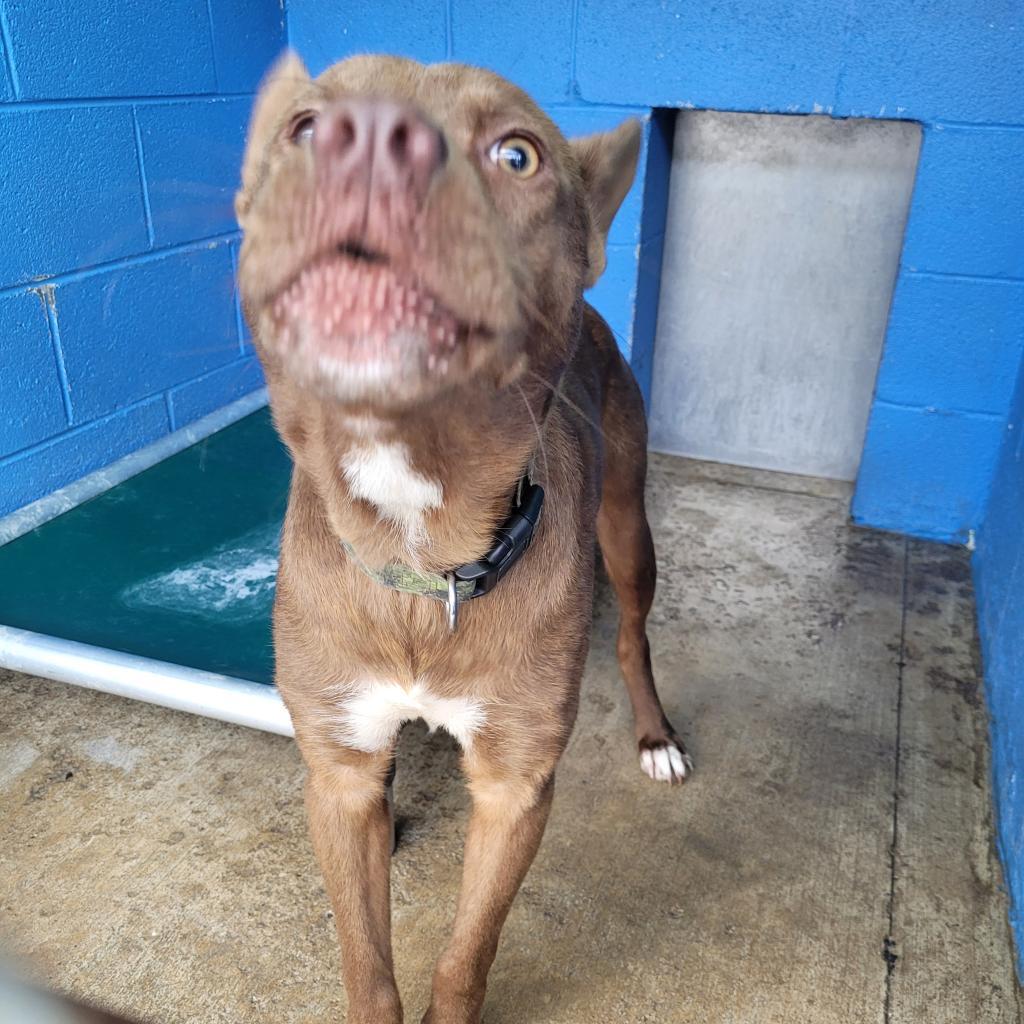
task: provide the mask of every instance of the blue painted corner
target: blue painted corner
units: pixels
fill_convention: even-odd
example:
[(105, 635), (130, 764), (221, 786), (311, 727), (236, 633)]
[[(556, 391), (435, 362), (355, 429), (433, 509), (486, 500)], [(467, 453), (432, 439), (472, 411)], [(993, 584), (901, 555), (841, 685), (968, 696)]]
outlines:
[(641, 243), (637, 285), (637, 301), (635, 314), (631, 364), (644, 398), (645, 406), (649, 407), (663, 258), (675, 120), (674, 113), (667, 110), (654, 110), (646, 134), (646, 145), (640, 174), (643, 184), (643, 195), (640, 234)]
[(284, 0), (255, 2), (251, 0), (209, 0), (209, 8), (218, 91), (229, 94), (254, 92), (269, 67), (284, 49), (287, 42)]
[(1024, 775), (1024, 579), (1024, 371), (1022, 367), (1003, 437), (984, 523), (979, 533), (974, 568), (987, 697), (991, 715), (993, 777), (999, 843), (1011, 897), (1013, 921), (1018, 938), (1018, 966), (1024, 976)]

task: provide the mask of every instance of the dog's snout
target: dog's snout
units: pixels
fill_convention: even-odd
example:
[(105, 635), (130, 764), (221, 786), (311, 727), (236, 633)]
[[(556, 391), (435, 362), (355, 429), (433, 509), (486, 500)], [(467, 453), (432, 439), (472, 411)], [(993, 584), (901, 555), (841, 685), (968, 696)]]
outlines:
[(415, 177), (422, 179), (427, 183), (440, 167), (445, 163), (447, 155), (445, 142), (441, 132), (422, 115), (413, 109), (399, 107), (391, 112), (391, 119), (385, 123), (383, 118), (380, 131), (388, 156), (398, 171), (408, 168)]
[(447, 158), (447, 148), (441, 131), (413, 106), (380, 99), (351, 99), (338, 102), (322, 113), (314, 137), (314, 150), (317, 162), (333, 173), (367, 176), (375, 187), (409, 188), (417, 200), (422, 200), (432, 180)]

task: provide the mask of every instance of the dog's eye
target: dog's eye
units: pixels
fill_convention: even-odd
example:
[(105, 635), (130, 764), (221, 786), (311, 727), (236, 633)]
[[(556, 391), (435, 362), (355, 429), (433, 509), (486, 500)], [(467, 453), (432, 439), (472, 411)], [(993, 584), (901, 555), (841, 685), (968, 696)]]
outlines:
[(314, 134), (316, 119), (316, 113), (307, 112), (297, 116), (290, 125), (289, 137), (295, 144), (307, 144), (311, 142)]
[(523, 136), (510, 135), (500, 140), (492, 146), (489, 155), (492, 162), (502, 170), (519, 179), (530, 179), (540, 168), (540, 156), (535, 145)]

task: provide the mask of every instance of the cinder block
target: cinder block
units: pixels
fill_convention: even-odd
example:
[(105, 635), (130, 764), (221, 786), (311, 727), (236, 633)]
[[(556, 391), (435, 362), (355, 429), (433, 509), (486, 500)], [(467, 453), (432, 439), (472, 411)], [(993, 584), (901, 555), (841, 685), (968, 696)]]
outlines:
[[(1024, 587), (1024, 534), (1021, 530), (1022, 511), (1024, 507), (1024, 363), (1022, 363), (1015, 396), (1011, 404), (988, 500), (984, 524), (979, 534), (974, 566), (979, 615), (979, 632), (983, 641), (988, 640), (993, 649), (992, 654), (1017, 659), (1024, 665), (1024, 653), (1018, 640), (1024, 635), (1024, 603), (1016, 598)], [(1019, 678), (1024, 700), (1024, 673)], [(1006, 672), (1006, 681), (1015, 674)]]
[(162, 396), (120, 411), (114, 415), (80, 428), (69, 431), (47, 442), (0, 461), (0, 517), (41, 497), (154, 441), (169, 432), (165, 401)]
[[(1014, 905), (1020, 908), (1024, 899), (1024, 716), (1020, 715), (1024, 704), (1024, 603), (1019, 598), (1024, 589), (1024, 533), (1020, 530), (1024, 503), (1024, 363), (1003, 435), (1002, 445), (973, 562), (978, 611), (978, 629), (985, 669), (986, 695), (992, 721), (992, 764), (1001, 850)], [(1010, 921), (1019, 931), (1024, 925), (1024, 915)]]
[(21, 99), (127, 97), (214, 92), (216, 88), (209, 17), (205, 0), (163, 0), (147, 4), (126, 0), (93, 0), (87, 3), (69, 3), (65, 0), (4, 0), (12, 40), (13, 58), (21, 85)]
[[(1024, 575), (1024, 534), (1021, 530), (1022, 512), (1024, 508), (1024, 363), (1022, 363), (1015, 399), (1012, 401), (988, 504), (984, 528), (979, 537), (978, 552), (979, 564), (987, 563), (998, 568), (986, 574), (991, 579), (998, 579), (1002, 584), (1009, 585), (1009, 566), (1019, 562), (1018, 568)], [(990, 602), (990, 607), (1002, 608), (1002, 597), (1008, 597), (1010, 591), (1006, 590), (997, 601)], [(1024, 601), (1018, 601), (1019, 614), (1024, 618)], [(1024, 636), (1023, 629), (1018, 635)]]
[(75, 422), (98, 418), (129, 404), (199, 376), (237, 358), (239, 351), (233, 299), (233, 276), (226, 242), (109, 270), (58, 286), (56, 300)]
[[(1024, 5), (1014, 2), (936, 3), (932, 0), (909, 0), (894, 5), (890, 0), (859, 0), (844, 10), (846, 41), (837, 99), (838, 111), (845, 114), (1000, 123), (1024, 124), (1024, 62), (1021, 58), (1021, 41), (1024, 36)], [(809, 49), (808, 41), (796, 37), (793, 45)]]
[(210, 0), (210, 7), (219, 91), (227, 93), (254, 91), (271, 64), (286, 46), (284, 3), (279, 0)]
[(347, 0), (308, 0), (287, 7), (289, 44), (303, 57), (312, 74), (318, 74), (335, 61), (352, 54), (377, 52), (404, 56), (428, 63), (445, 60), (447, 50), (446, 0), (382, 0), (372, 3), (352, 3)]
[(0, 455), (19, 451), (63, 430), (67, 425), (57, 365), (41, 297), (33, 292), (0, 297), (0, 378), (4, 395), (0, 403)]
[(246, 129), (252, 102), (246, 99), (192, 101), (140, 106), (136, 111), (142, 141), (143, 157), (156, 246), (166, 246), (237, 230), (232, 201), (238, 185)]
[(925, 276), (904, 273), (899, 279), (894, 296), (876, 392), (878, 398), (897, 404), (991, 413), (1006, 417), (1024, 346), (1024, 282)]
[(621, 352), (628, 360), (631, 352), (633, 323), (636, 301), (636, 289), (638, 262), (637, 246), (609, 245), (607, 253), (607, 265), (603, 274), (594, 287), (586, 293), (585, 298), (604, 318), (613, 332)]
[(1004, 432), (1003, 418), (997, 416), (897, 407), (877, 400), (872, 411), (852, 508), (853, 519), (857, 524), (949, 542), (964, 543), (982, 523), (991, 477)]
[(832, 102), (844, 43), (844, 8), (816, 0), (770, 1), (755, 4), (742, 0), (727, 0), (713, 5), (672, 0), (579, 0), (576, 64), (576, 77), (581, 97), (587, 101), (678, 107), (696, 106), (732, 110), (782, 110), (806, 112), (828, 107)]
[(541, 101), (561, 99), (572, 95), (572, 0), (522, 0), (516, 3), (481, 3), (477, 0), (452, 0), (452, 26), (453, 58), (461, 62), (486, 67), (510, 79)]
[(130, 109), (116, 107), (87, 107), (26, 111), (0, 110), (0, 164), (3, 168), (3, 201), (0, 205), (0, 285), (8, 285), (120, 258), (147, 250), (148, 242)]
[(647, 157), (647, 144), (650, 130), (649, 111), (645, 108), (615, 108), (595, 106), (569, 106), (553, 105), (546, 111), (568, 138), (588, 135), (613, 129), (630, 117), (642, 118), (644, 130), (642, 147), (636, 178), (613, 223), (609, 235), (609, 241), (614, 244), (635, 244), (640, 241), (644, 186), (644, 175)]
[(172, 389), (169, 393), (172, 429), (178, 429), (264, 385), (264, 379), (260, 365), (256, 357), (247, 357), (226, 365), (203, 376)]
[[(985, 667), (985, 690), (992, 726), (992, 769), (998, 843), (1011, 902), (1010, 925), (1018, 939), (1018, 971), (1023, 958), (1019, 951), (1019, 938), (1024, 932), (1024, 856), (1024, 730), (1021, 713), (1024, 702), (1024, 674), (1019, 645), (1020, 629), (1024, 627), (1024, 617), (1019, 614), (1020, 602), (1013, 602), (1007, 609), (1006, 635), (999, 644), (983, 643), (983, 663)], [(1017, 579), (1017, 594), (1024, 579)]]
[(912, 207), (903, 252), (903, 264), (911, 269), (979, 275), (1024, 278), (1024, 196), (1021, 192), (1021, 169), (1024, 165), (1024, 131), (983, 128), (963, 128), (934, 125), (925, 128)]
[(13, 85), (10, 79), (6, 46), (4, 40), (0, 37), (0, 102), (8, 102), (15, 99)]

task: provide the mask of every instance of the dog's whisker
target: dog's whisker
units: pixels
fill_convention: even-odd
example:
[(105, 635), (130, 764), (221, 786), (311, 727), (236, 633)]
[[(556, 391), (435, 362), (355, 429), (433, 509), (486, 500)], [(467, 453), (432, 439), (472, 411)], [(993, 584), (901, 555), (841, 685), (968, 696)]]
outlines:
[(545, 446), (542, 427), (538, 421), (536, 416), (521, 385), (517, 382), (515, 385), (521, 397), (535, 431), (537, 437), (538, 449), (543, 460), (544, 468), (544, 482), (547, 483), (550, 479), (550, 473), (546, 446)]
[(565, 395), (560, 381), (557, 387), (541, 375), (527, 368), (527, 373), (534, 378), (537, 382), (550, 390), (554, 397), (554, 401), (560, 401), (589, 426), (598, 433), (605, 443), (621, 451), (627, 450), (616, 439), (607, 435), (602, 425), (596, 422), (582, 409), (574, 402)]

